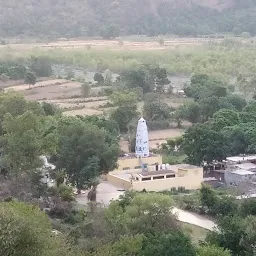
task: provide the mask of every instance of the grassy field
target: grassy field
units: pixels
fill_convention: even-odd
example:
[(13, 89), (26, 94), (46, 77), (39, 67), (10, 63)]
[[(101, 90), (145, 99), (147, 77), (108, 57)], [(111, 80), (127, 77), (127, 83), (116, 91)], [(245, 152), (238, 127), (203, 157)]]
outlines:
[[(57, 42), (54, 47), (54, 43), (46, 45), (41, 44), (17, 45), (0, 46), (0, 59), (9, 60), (18, 58), (21, 60), (32, 55), (39, 56), (46, 56), (53, 60), (55, 63), (59, 63), (79, 66), (92, 69), (104, 68), (104, 70), (108, 68), (114, 72), (119, 72), (125, 69), (140, 67), (143, 64), (158, 64), (167, 69), (170, 74), (183, 75), (189, 75), (194, 72), (206, 73), (218, 76), (224, 79), (228, 76), (235, 76), (240, 73), (245, 74), (252, 74), (256, 73), (256, 48), (255, 39), (226, 39), (221, 42), (214, 39), (210, 42), (207, 40), (201, 41), (199, 39), (190, 39), (191, 43), (184, 43), (184, 39), (178, 38), (175, 43), (161, 47), (154, 42), (133, 42), (127, 43), (127, 47), (121, 47), (117, 45), (117, 41), (105, 41), (101, 45), (101, 41), (97, 41), (97, 47), (94, 41), (95, 47), (90, 44), (91, 41), (85, 41)], [(81, 45), (78, 48), (74, 45)], [(67, 44), (72, 46), (67, 48)], [(135, 45), (141, 45), (134, 48)]]

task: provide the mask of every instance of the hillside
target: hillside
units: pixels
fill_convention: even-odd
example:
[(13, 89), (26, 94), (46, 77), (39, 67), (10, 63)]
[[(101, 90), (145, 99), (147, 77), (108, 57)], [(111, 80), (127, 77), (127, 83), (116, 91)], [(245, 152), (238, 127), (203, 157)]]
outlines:
[(54, 0), (42, 0), (38, 1), (34, 0), (0, 0), (0, 37), (7, 37), (65, 37), (94, 36), (112, 37), (120, 35), (141, 34), (151, 35), (166, 34), (175, 34), (183, 36), (228, 32), (234, 31), (238, 34), (246, 31), (256, 35), (256, 1), (252, 0), (140, 0)]

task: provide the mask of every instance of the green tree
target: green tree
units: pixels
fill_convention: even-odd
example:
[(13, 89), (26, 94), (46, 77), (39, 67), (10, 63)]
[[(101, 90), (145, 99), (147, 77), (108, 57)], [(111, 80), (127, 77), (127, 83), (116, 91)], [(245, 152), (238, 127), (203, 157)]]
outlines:
[(205, 100), (208, 98), (215, 98), (226, 97), (227, 95), (227, 86), (224, 85), (221, 81), (217, 80), (213, 77), (211, 77), (205, 74), (196, 74), (191, 77), (191, 82), (190, 86), (186, 86), (184, 91), (188, 97), (192, 97), (197, 101), (201, 100)]
[(246, 256), (255, 256), (256, 250), (256, 216), (248, 216), (242, 223), (242, 227), (244, 231), (244, 234), (240, 241), (240, 244), (246, 248)]
[(31, 170), (41, 165), (42, 164), (39, 159), (40, 155), (55, 153), (57, 145), (57, 141), (55, 132), (52, 128), (53, 123), (53, 119), (41, 116), (38, 116), (30, 111), (28, 111), (23, 114), (19, 116), (15, 117), (8, 113), (4, 118), (3, 126), (4, 130), (4, 134), (1, 138), (3, 155), (2, 164), (17, 175), (22, 172)]
[(209, 97), (200, 99), (199, 103), (201, 110), (202, 121), (206, 121), (213, 116), (213, 114), (217, 112), (220, 108), (219, 100), (218, 98), (214, 96), (215, 97)]
[(55, 114), (59, 112), (59, 110), (54, 104), (46, 102), (42, 102), (41, 105), (45, 114), (45, 115), (50, 116), (54, 116)]
[(200, 191), (199, 195), (202, 206), (206, 207), (210, 210), (212, 210), (215, 206), (217, 204), (218, 198), (214, 191), (208, 186), (206, 185), (202, 185), (200, 189)]
[(154, 73), (156, 77), (155, 79), (156, 83), (156, 85), (166, 85), (170, 83), (170, 79), (169, 81), (167, 71), (165, 68), (155, 67), (157, 68), (153, 69)]
[(144, 235), (138, 234), (139, 235), (131, 236), (124, 236), (120, 237), (117, 241), (112, 244), (111, 243), (101, 246), (100, 246), (92, 253), (87, 256), (103, 256), (101, 255), (108, 256), (137, 256), (138, 254), (141, 250), (144, 237)]
[(115, 106), (127, 106), (135, 105), (137, 103), (138, 99), (138, 95), (133, 91), (114, 91), (109, 97), (112, 102)]
[(221, 199), (217, 200), (215, 205), (213, 206), (212, 207), (211, 212), (213, 215), (232, 216), (237, 214), (238, 210), (238, 205), (235, 198), (230, 196), (223, 196)]
[(152, 232), (160, 232), (171, 229), (176, 229), (177, 225), (175, 217), (171, 212), (171, 209), (173, 205), (171, 198), (168, 196), (155, 193), (144, 193), (140, 194), (137, 194), (133, 197), (127, 202), (129, 204), (123, 204), (118, 201), (112, 202), (109, 207), (106, 211), (106, 218), (107, 222), (113, 233), (117, 236), (121, 234), (134, 234)]
[(154, 72), (149, 70), (147, 67), (143, 66), (136, 70), (126, 71), (121, 74), (121, 81), (124, 82), (125, 86), (129, 88), (135, 88), (139, 87), (142, 88), (144, 94), (145, 93), (152, 92), (155, 88), (155, 79)]
[(94, 81), (96, 81), (98, 85), (103, 85), (104, 83), (104, 78), (102, 74), (98, 72), (96, 72), (94, 76)]
[(246, 153), (248, 146), (248, 142), (244, 132), (241, 126), (240, 125), (236, 125), (236, 126), (229, 127), (225, 127), (221, 132), (227, 142), (228, 148), (228, 154), (231, 155), (235, 155), (239, 154)]
[(256, 234), (255, 230), (256, 224), (256, 220), (255, 216), (249, 216), (245, 219), (243, 219), (239, 216), (227, 216), (220, 218), (217, 222), (218, 225), (216, 230), (213, 232), (208, 234), (206, 240), (212, 244), (215, 244), (231, 251), (232, 255), (247, 256), (254, 256), (255, 243), (256, 239), (255, 240)]
[(239, 114), (238, 112), (232, 110), (226, 109), (221, 109), (213, 115), (213, 127), (218, 131), (222, 130), (224, 127), (237, 125), (238, 124), (240, 123)]
[(24, 114), (27, 111), (31, 111), (37, 115), (43, 115), (44, 113), (43, 109), (42, 108), (39, 103), (35, 102), (26, 101), (23, 95), (16, 92), (5, 92), (0, 93), (0, 121), (1, 119), (0, 126), (0, 132), (2, 135), (2, 123), (4, 119), (4, 116), (8, 113), (15, 117), (16, 116)]
[(191, 103), (184, 105), (181, 108), (181, 117), (190, 122), (193, 124), (198, 123), (200, 120), (200, 116), (201, 112), (200, 105), (196, 102), (191, 102)]
[(112, 112), (110, 116), (111, 120), (115, 121), (119, 126), (120, 131), (123, 132), (127, 132), (128, 128), (128, 125), (133, 119), (138, 118), (137, 106), (133, 105), (129, 106), (121, 106)]
[(176, 230), (174, 230), (164, 233), (156, 234), (152, 235), (148, 235), (146, 239), (144, 239), (143, 245), (142, 249), (138, 255), (141, 256), (145, 255), (150, 256), (166, 256), (170, 255), (181, 256), (195, 256), (196, 252), (194, 247), (191, 242), (190, 238), (188, 237), (180, 231)]
[(113, 256), (122, 256), (120, 255), (127, 256), (133, 256), (138, 254), (141, 250), (144, 237), (143, 235), (137, 234), (139, 235), (131, 236), (125, 236), (121, 237), (118, 241), (114, 243), (111, 249)]
[(224, 159), (227, 155), (228, 150), (227, 146), (227, 142), (224, 135), (212, 129), (211, 124), (205, 123), (207, 124), (198, 124), (193, 126), (188, 129), (184, 135), (183, 150), (188, 156), (188, 160), (192, 163), (199, 165), (201, 164), (203, 160), (208, 162), (212, 162), (214, 160), (220, 160)]
[(230, 252), (229, 251), (229, 250), (224, 249), (220, 247), (213, 245), (205, 245), (207, 246), (202, 246), (198, 248), (197, 252), (197, 256), (231, 256)]
[(242, 97), (238, 95), (234, 94), (232, 94), (225, 97), (225, 101), (228, 103), (232, 104), (237, 111), (242, 111), (243, 109), (246, 105), (246, 100)]
[(25, 76), (24, 83), (29, 85), (29, 89), (31, 85), (35, 85), (36, 83), (36, 78), (35, 74), (31, 72), (27, 72)]
[(59, 145), (57, 154), (58, 156), (57, 167), (65, 169), (69, 181), (80, 190), (86, 187), (91, 180), (103, 173), (113, 170), (115, 167), (119, 151), (117, 143), (112, 141), (107, 141), (106, 132), (95, 125), (76, 119), (72, 119), (63, 125), (61, 124), (59, 128)]
[(256, 101), (254, 100), (251, 101), (245, 106), (244, 111), (247, 112), (252, 113), (256, 113)]
[(92, 115), (92, 116), (83, 117), (82, 119), (84, 122), (88, 122), (92, 124), (97, 126), (98, 128), (103, 129), (108, 132), (107, 133), (108, 141), (115, 141), (117, 137), (118, 137), (120, 133), (118, 125), (116, 122), (110, 119), (108, 119), (104, 117), (100, 117), (96, 115)]
[(41, 77), (51, 77), (53, 72), (51, 63), (50, 59), (43, 57), (36, 57), (32, 56), (30, 60), (30, 69), (34, 72), (36, 76)]
[(40, 209), (34, 206), (16, 202), (2, 203), (0, 205), (0, 255), (25, 256), (31, 256), (46, 255), (52, 256), (63, 255), (65, 256), (70, 254), (64, 244), (61, 243), (57, 236), (51, 234), (51, 225), (47, 217), (44, 212), (40, 211)]
[(158, 120), (165, 120), (169, 118), (170, 116), (170, 110), (171, 110), (167, 104), (165, 103), (154, 101), (150, 102), (145, 102), (143, 108), (143, 114), (144, 118), (151, 121)]
[(254, 198), (248, 198), (250, 199), (246, 199), (241, 202), (240, 208), (240, 212), (241, 216), (245, 217), (249, 215), (256, 215), (256, 199)]

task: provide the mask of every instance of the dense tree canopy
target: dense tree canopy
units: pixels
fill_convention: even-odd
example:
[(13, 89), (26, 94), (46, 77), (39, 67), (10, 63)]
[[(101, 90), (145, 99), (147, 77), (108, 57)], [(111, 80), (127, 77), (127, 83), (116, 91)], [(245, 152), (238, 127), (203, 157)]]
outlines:
[(0, 202), (0, 255), (25, 256), (40, 256), (38, 255), (53, 256), (62, 255), (64, 256), (71, 255), (67, 248), (61, 242), (61, 240), (51, 233), (51, 225), (47, 216), (38, 208), (34, 206), (15, 202), (6, 203)]
[(42, 116), (38, 116), (30, 111), (28, 111), (23, 114), (14, 118), (11, 114), (6, 114), (4, 118), (3, 124), (4, 134), (1, 139), (2, 145), (2, 152), (3, 156), (2, 161), (2, 165), (10, 170), (14, 171), (16, 174), (21, 173), (40, 166), (39, 156), (44, 154), (48, 154), (55, 153), (57, 144), (56, 135), (51, 130), (52, 124), (52, 120), (48, 120), (47, 118)]
[(80, 190), (88, 185), (88, 182), (102, 174), (114, 169), (118, 155), (119, 149), (115, 141), (111, 141), (107, 140), (107, 132), (88, 122), (84, 122), (77, 118), (73, 118), (65, 120), (65, 117), (60, 123), (58, 130), (59, 130), (59, 144), (57, 153), (58, 157), (58, 167), (66, 170), (70, 182)]

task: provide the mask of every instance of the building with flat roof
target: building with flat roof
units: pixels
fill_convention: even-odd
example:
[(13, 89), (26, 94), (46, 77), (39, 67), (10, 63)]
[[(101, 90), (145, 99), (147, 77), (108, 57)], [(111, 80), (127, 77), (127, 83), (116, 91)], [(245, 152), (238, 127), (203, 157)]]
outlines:
[(110, 172), (107, 176), (107, 180), (112, 184), (120, 188), (127, 190), (131, 189), (136, 191), (140, 191), (144, 190), (149, 191), (157, 191), (169, 190), (172, 188), (176, 188), (182, 187), (186, 189), (193, 190), (200, 189), (201, 185), (203, 181), (203, 168), (191, 165), (182, 165), (162, 165), (162, 169), (156, 170), (156, 169), (148, 171), (148, 169), (133, 169), (118, 171)]
[(139, 119), (137, 128), (135, 154), (126, 154), (118, 158), (117, 165), (117, 169), (107, 174), (107, 181), (119, 188), (127, 190), (132, 189), (138, 191), (146, 190), (149, 191), (159, 191), (168, 190), (172, 188), (177, 188), (182, 187), (186, 189), (199, 189), (203, 180), (203, 168), (187, 164), (174, 165), (170, 166), (169, 164), (162, 164), (162, 156), (150, 153), (148, 146), (148, 132), (146, 122), (143, 118)]
[(241, 169), (237, 169), (237, 170), (225, 172), (225, 180), (227, 185), (238, 185), (242, 182), (252, 182), (256, 180), (256, 173), (251, 171)]
[(226, 158), (227, 162), (231, 164), (234, 163), (232, 164), (237, 164), (247, 162), (255, 163), (256, 161), (256, 155), (238, 155), (240, 156), (236, 156), (228, 157)]
[(205, 165), (204, 168), (204, 177), (213, 177), (217, 179), (219, 181), (229, 186), (232, 185), (238, 185), (242, 182), (243, 182), (251, 183), (255, 179), (256, 171), (256, 155), (241, 155), (237, 156), (227, 157), (225, 161), (220, 162), (214, 161), (210, 164)]

